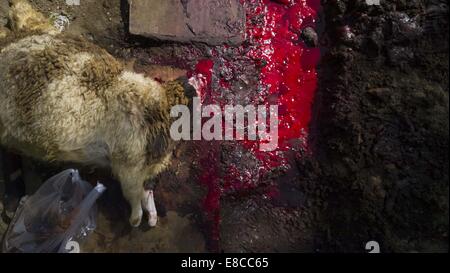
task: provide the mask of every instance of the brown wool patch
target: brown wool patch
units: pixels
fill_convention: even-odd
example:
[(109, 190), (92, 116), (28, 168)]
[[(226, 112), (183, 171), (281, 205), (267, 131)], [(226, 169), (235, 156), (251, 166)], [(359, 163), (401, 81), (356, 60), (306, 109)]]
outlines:
[(171, 107), (177, 105), (187, 105), (189, 104), (189, 100), (185, 95), (185, 91), (183, 87), (179, 82), (175, 81), (171, 81), (164, 84), (163, 87), (165, 89), (168, 103), (170, 108)]

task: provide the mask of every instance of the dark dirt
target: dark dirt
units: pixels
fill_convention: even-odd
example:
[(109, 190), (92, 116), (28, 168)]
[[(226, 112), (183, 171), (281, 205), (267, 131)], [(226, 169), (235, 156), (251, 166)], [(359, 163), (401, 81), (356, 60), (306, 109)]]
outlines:
[[(313, 169), (313, 179), (307, 183), (323, 196), (325, 203), (322, 207), (318, 223), (323, 249), (327, 251), (360, 251), (362, 243), (369, 237), (379, 241), (385, 252), (423, 252), (448, 251), (448, 102), (448, 7), (445, 1), (382, 1), (382, 6), (368, 8), (355, 1), (325, 1), (325, 13), (330, 49), (323, 57), (320, 72), (320, 88), (316, 106), (317, 120), (314, 126), (316, 135), (312, 140), (316, 149), (316, 161), (299, 163), (307, 171)], [(351, 39), (347, 39), (349, 33), (341, 32), (344, 25), (352, 32)], [(412, 21), (401, 21), (405, 16), (409, 16)], [(430, 10), (437, 10), (433, 15)]]
[[(436, 0), (401, 0), (381, 1), (381, 6), (368, 6), (357, 0), (322, 0), (323, 10), (319, 40), (323, 53), (319, 68), (319, 88), (316, 97), (309, 139), (312, 155), (290, 156), (290, 170), (277, 172), (267, 179), (269, 186), (276, 185), (280, 193), (277, 198), (270, 199), (259, 189), (243, 194), (228, 194), (221, 197), (220, 244), (211, 243), (210, 226), (201, 206), (206, 190), (197, 180), (196, 146), (189, 143), (181, 143), (171, 169), (162, 175), (155, 195), (162, 218), (160, 226), (150, 230), (143, 228), (133, 230), (127, 226), (127, 206), (116, 183), (107, 179), (108, 193), (100, 202), (99, 228), (90, 238), (85, 249), (94, 252), (184, 252), (189, 251), (262, 252), (365, 252), (365, 243), (374, 240), (380, 242), (382, 252), (448, 252), (448, 185), (449, 97), (448, 70), (448, 2)], [(150, 64), (169, 65), (188, 70), (199, 60), (209, 55), (209, 47), (200, 44), (190, 45), (155, 42), (128, 35), (126, 1), (83, 0), (80, 7), (69, 7), (61, 0), (30, 0), (43, 13), (60, 12), (66, 14), (73, 22), (67, 31), (85, 36), (117, 57), (134, 63), (135, 69), (145, 71)], [(62, 166), (50, 167), (32, 161), (36, 175), (45, 179)], [(5, 23), (6, 1), (0, 0), (0, 23)], [(108, 176), (85, 170), (84, 174), (94, 181)], [(225, 159), (234, 150), (225, 146), (222, 150)]]

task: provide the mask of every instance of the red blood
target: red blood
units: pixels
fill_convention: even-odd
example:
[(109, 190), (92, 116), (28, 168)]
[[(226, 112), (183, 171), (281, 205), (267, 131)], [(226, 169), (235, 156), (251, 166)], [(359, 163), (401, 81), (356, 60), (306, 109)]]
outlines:
[[(258, 186), (259, 179), (276, 168), (282, 166), (287, 162), (283, 152), (293, 149), (292, 140), (303, 140), (307, 137), (309, 124), (311, 119), (311, 110), (317, 85), (317, 76), (316, 69), (320, 56), (320, 49), (308, 49), (298, 40), (301, 29), (307, 26), (314, 26), (321, 0), (242, 0), (247, 11), (247, 39), (249, 43), (240, 48), (240, 52), (245, 52), (249, 62), (253, 62), (258, 65), (265, 64), (259, 73), (260, 80), (259, 85), (268, 89), (260, 94), (260, 98), (255, 98), (255, 105), (262, 102), (267, 105), (277, 103), (279, 107), (279, 150), (271, 152), (263, 152), (259, 150), (260, 141), (251, 141), (247, 140), (240, 142), (242, 149), (249, 151), (258, 162), (258, 169), (256, 173), (252, 170), (244, 170), (237, 165), (227, 166), (225, 170), (219, 173), (220, 143), (210, 145), (215, 152), (205, 153), (201, 161), (204, 171), (200, 178), (200, 182), (207, 187), (208, 191), (204, 204), (205, 210), (214, 224), (213, 228), (214, 240), (218, 240), (220, 219), (219, 214), (221, 196), (231, 192), (251, 190)], [(204, 75), (207, 81), (206, 86), (201, 92), (202, 100), (222, 105), (226, 104), (224, 96), (216, 88), (228, 89), (231, 85), (229, 81), (220, 80), (214, 87), (211, 82), (213, 68), (220, 71), (226, 68), (235, 71), (239, 71), (239, 67), (233, 67), (233, 62), (215, 62), (222, 57), (216, 51), (210, 60), (203, 60), (198, 63), (193, 72), (192, 76)], [(273, 187), (269, 187), (265, 196), (274, 197), (278, 195), (278, 190)], [(262, 24), (255, 24), (253, 19), (262, 16)]]

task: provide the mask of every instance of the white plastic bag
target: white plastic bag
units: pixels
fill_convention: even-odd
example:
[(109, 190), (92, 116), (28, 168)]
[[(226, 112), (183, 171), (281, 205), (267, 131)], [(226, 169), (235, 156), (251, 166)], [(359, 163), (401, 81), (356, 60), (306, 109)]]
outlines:
[(42, 253), (48, 253), (57, 252), (62, 253), (73, 252), (73, 247), (81, 240), (96, 228), (96, 217), (97, 209), (95, 203), (98, 198), (106, 189), (102, 184), (98, 184), (94, 189), (88, 182), (82, 180), (77, 170), (71, 169), (63, 172), (47, 180), (33, 196), (24, 198), (19, 206), (4, 238), (3, 252)]

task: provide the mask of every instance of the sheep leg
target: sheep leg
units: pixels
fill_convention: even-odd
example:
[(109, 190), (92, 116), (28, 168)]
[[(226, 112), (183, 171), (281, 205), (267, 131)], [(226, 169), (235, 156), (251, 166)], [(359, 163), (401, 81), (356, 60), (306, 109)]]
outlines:
[(123, 190), (124, 197), (127, 199), (131, 206), (131, 211), (132, 209), (131, 215), (129, 219), (130, 224), (134, 227), (138, 227), (141, 223), (143, 212), (141, 204), (142, 188), (138, 187), (125, 187), (121, 190)]
[(143, 198), (142, 201), (142, 205), (145, 210), (149, 213), (149, 217), (148, 222), (150, 227), (155, 227), (157, 223), (157, 212), (154, 199), (154, 195), (152, 190), (144, 190)]

